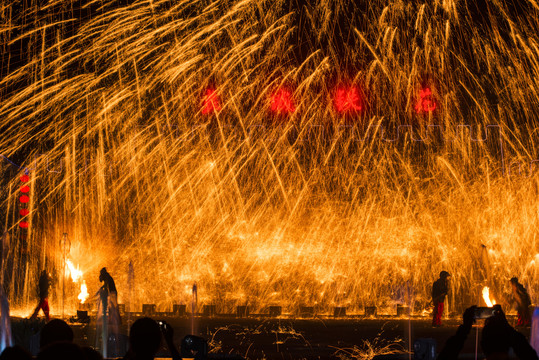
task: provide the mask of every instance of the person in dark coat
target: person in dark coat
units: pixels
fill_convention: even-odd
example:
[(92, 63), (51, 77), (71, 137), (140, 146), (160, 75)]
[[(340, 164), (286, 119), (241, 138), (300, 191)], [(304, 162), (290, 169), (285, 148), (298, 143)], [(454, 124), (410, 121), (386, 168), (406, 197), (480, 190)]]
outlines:
[(513, 298), (517, 305), (517, 312), (518, 318), (516, 326), (524, 326), (529, 327), (531, 323), (531, 318), (529, 308), (531, 304), (531, 300), (529, 296), (527, 291), (522, 284), (519, 284), (517, 276), (510, 279), (512, 290)]
[(441, 326), (441, 318), (444, 308), (444, 301), (449, 289), (449, 280), (450, 274), (446, 271), (441, 271), (439, 279), (434, 282), (432, 288), (432, 301), (434, 308), (433, 313), (433, 317), (432, 326)]
[(50, 319), (49, 314), (49, 309), (48, 298), (51, 279), (46, 270), (43, 270), (40, 276), (39, 281), (39, 296), (40, 300), (34, 312), (31, 317), (31, 319), (35, 319), (39, 312), (41, 308), (46, 316), (47, 323)]
[[(100, 272), (99, 280), (103, 282), (103, 284), (98, 293), (100, 294), (103, 310), (103, 318), (107, 320), (103, 324), (103, 326), (110, 326), (110, 334), (112, 338), (117, 339), (119, 338), (119, 328), (121, 324), (121, 319), (118, 306), (117, 291), (114, 280), (111, 275), (107, 272), (106, 268), (102, 268)], [(118, 341), (115, 341), (116, 347), (114, 350), (117, 354), (119, 350), (118, 345)], [(107, 316), (107, 309), (108, 311), (108, 319)]]

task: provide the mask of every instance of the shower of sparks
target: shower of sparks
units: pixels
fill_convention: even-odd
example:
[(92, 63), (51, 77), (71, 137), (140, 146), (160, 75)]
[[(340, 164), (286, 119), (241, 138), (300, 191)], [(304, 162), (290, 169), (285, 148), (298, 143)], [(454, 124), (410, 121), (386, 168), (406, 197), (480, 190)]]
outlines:
[[(524, 17), (513, 14), (503, 1), (493, 2), (489, 15), (497, 20), (484, 23), (467, 1), (313, 1), (302, 7), (271, 0), (129, 0), (77, 1), (53, 0), (46, 2), (5, 0), (0, 8), (2, 53), (0, 80), (0, 162), (1, 180), (0, 215), (9, 262), (22, 268), (26, 259), (32, 259), (27, 270), (12, 273), (26, 282), (25, 295), (15, 300), (15, 280), (8, 285), (12, 303), (21, 308), (31, 306), (34, 282), (43, 268), (62, 269), (65, 255), (83, 270), (89, 293), (96, 293), (100, 268), (106, 266), (116, 281), (120, 300), (140, 309), (141, 303), (155, 303), (160, 310), (191, 303), (190, 285), (197, 283), (199, 304), (248, 305), (253, 314), (271, 305), (283, 305), (283, 312), (293, 312), (302, 304), (330, 314), (337, 305), (353, 314), (375, 304), (380, 314), (406, 302), (416, 314), (428, 306), (430, 286), (441, 269), (452, 273), (451, 303), (457, 307), (474, 302), (486, 276), (500, 284), (516, 274), (530, 284), (539, 284), (539, 272), (529, 264), (536, 254), (537, 205), (539, 144), (538, 131), (539, 17), (532, 5)], [(78, 304), (78, 284), (68, 288), (66, 304)], [(126, 284), (129, 264), (133, 264), (135, 279), (132, 295)], [(350, 129), (343, 124), (343, 116), (362, 118)], [(352, 87), (337, 91), (334, 84), (356, 84)], [(62, 234), (67, 232), (70, 246), (62, 247)], [(30, 186), (30, 197), (19, 191), (24, 184)], [(427, 115), (430, 122), (417, 122), (418, 115)], [(529, 288), (532, 299), (539, 295), (534, 287)], [(208, 88), (208, 79), (214, 79), (218, 86)]]

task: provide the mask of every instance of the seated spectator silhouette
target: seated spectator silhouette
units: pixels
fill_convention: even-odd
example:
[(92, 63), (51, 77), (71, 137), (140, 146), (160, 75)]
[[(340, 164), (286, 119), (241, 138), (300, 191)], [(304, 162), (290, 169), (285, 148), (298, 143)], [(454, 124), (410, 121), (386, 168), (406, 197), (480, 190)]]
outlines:
[(64, 320), (54, 319), (49, 322), (42, 328), (40, 336), (40, 350), (49, 345), (56, 342), (73, 342), (74, 335), (72, 330), (68, 324)]
[(54, 342), (41, 349), (37, 356), (37, 360), (87, 360), (86, 356), (82, 349), (77, 345), (71, 342)]
[(135, 321), (131, 327), (129, 338), (129, 350), (123, 360), (153, 360), (161, 344), (162, 337), (160, 327), (155, 320), (145, 317)]
[(103, 360), (103, 358), (101, 354), (93, 348), (86, 346), (87, 347), (82, 347), (82, 351), (85, 353), (86, 357), (87, 360)]
[[(511, 347), (518, 359), (525, 360), (539, 360), (537, 354), (527, 341), (524, 335), (517, 331), (512, 327), (508, 323), (500, 305), (494, 305), (494, 315), (485, 320), (485, 324), (482, 331), (480, 345), (487, 360), (500, 360), (509, 359), (509, 354)], [(448, 339), (437, 360), (456, 360), (475, 321), (475, 315), (476, 305), (465, 310), (463, 317), (463, 324), (459, 326), (455, 335)]]
[(29, 353), (23, 348), (17, 345), (16, 346), (10, 347), (5, 348), (1, 355), (0, 356), (0, 360), (31, 360), (32, 358), (31, 354)]

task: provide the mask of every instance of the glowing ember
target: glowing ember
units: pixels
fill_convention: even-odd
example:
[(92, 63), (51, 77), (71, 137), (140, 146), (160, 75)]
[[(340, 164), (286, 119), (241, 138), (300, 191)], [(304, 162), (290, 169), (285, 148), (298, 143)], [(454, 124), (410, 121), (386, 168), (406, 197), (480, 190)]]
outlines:
[(69, 272), (73, 281), (74, 282), (75, 282), (79, 281), (82, 277), (83, 273), (77, 267), (76, 269), (72, 262), (68, 259), (66, 262)]
[(419, 99), (416, 104), (415, 106), (415, 110), (417, 113), (426, 112), (430, 112), (434, 111), (437, 107), (436, 103), (435, 102), (432, 98), (432, 92), (430, 88), (420, 89)]
[(291, 113), (295, 111), (295, 106), (292, 98), (292, 94), (289, 90), (285, 89), (279, 89), (271, 98), (271, 111), (277, 114), (286, 114)]
[(87, 286), (84, 280), (83, 281), (81, 285), (81, 290), (79, 296), (78, 294), (78, 299), (79, 299), (81, 304), (84, 304), (87, 299), (89, 295), (88, 291), (87, 290)]
[(211, 88), (207, 88), (203, 97), (203, 101), (202, 114), (204, 115), (208, 115), (216, 112), (220, 110), (221, 110), (220, 98), (219, 97), (216, 90)]
[(485, 286), (482, 291), (483, 298), (485, 302), (488, 307), (491, 307), (496, 304), (496, 302), (493, 298), (492, 300), (490, 299), (489, 288)]
[(335, 101), (335, 107), (337, 111), (341, 113), (345, 112), (356, 111), (360, 111), (362, 108), (361, 104), (361, 100), (358, 89), (354, 87), (346, 89), (341, 88), (337, 90)]

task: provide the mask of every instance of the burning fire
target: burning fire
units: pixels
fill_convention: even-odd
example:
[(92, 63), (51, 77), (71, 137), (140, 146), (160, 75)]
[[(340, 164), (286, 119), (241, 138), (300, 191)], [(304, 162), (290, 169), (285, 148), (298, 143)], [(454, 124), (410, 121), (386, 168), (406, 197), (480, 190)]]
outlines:
[[(80, 281), (82, 281), (80, 288), (81, 290), (78, 296), (78, 300), (79, 299), (81, 304), (84, 304), (87, 299), (89, 295), (85, 281), (85, 280), (82, 279), (83, 273), (79, 268), (74, 266), (72, 262), (70, 260), (66, 260), (66, 264), (68, 268), (73, 282), (76, 283)], [(67, 276), (67, 271), (66, 274)]]
[(75, 267), (71, 261), (67, 259), (66, 263), (68, 267), (70, 275), (71, 274), (72, 281), (75, 282), (79, 281), (82, 277), (83, 274), (81, 270)]
[(496, 304), (496, 302), (493, 298), (492, 300), (490, 299), (489, 288), (486, 286), (485, 286), (482, 291), (483, 298), (485, 302), (488, 307), (494, 307), (492, 306)]
[(89, 294), (87, 290), (87, 286), (84, 280), (83, 281), (81, 285), (81, 291), (79, 295), (78, 294), (78, 299), (79, 299), (81, 304), (84, 304), (87, 299), (89, 296)]

